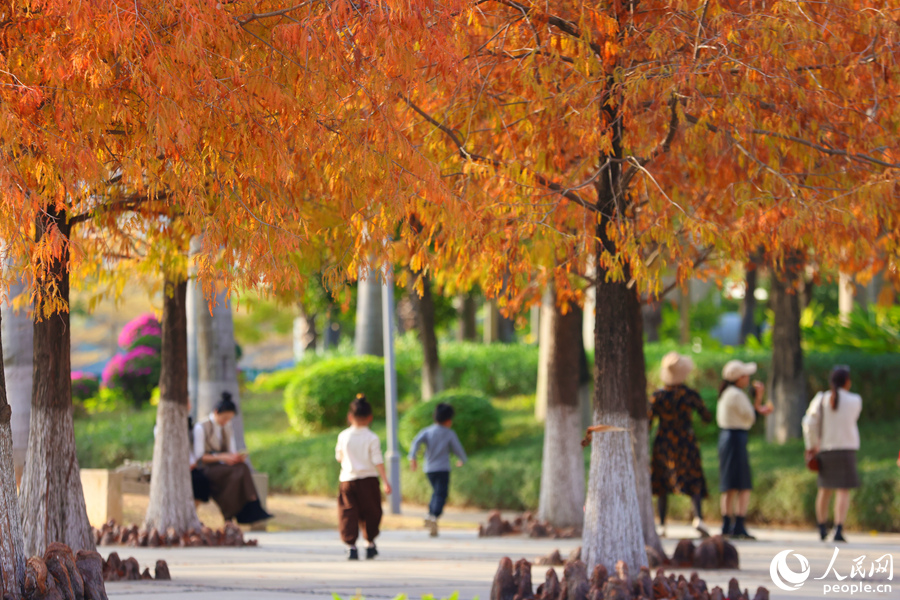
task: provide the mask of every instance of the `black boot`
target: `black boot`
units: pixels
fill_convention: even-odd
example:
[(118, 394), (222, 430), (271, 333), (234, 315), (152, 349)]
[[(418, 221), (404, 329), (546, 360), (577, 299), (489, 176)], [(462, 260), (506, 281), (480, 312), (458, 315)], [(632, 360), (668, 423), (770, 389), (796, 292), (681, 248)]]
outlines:
[(828, 525), (825, 523), (819, 523), (818, 526), (821, 541), (825, 541), (828, 535), (829, 529)]
[(735, 523), (733, 532), (732, 537), (739, 540), (755, 540), (756, 538), (748, 533), (745, 526), (745, 516), (735, 516)]
[(732, 535), (733, 531), (732, 526), (732, 518), (727, 515), (723, 515), (723, 522), (721, 536), (726, 537)]
[(273, 518), (273, 516), (262, 508), (261, 504), (258, 499), (247, 503), (235, 517), (239, 524), (250, 524)]
[(835, 528), (835, 531), (833, 539), (834, 542), (846, 542), (847, 540), (843, 537), (842, 524), (838, 524)]

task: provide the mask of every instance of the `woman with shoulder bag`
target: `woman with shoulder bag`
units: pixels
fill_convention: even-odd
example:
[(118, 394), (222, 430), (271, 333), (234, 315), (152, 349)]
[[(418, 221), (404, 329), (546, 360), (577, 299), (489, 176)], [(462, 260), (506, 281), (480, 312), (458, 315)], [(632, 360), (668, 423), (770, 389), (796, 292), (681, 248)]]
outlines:
[(842, 529), (849, 507), (850, 490), (859, 486), (856, 455), (860, 445), (860, 439), (857, 424), (861, 411), (862, 401), (860, 396), (849, 391), (851, 384), (849, 367), (837, 366), (832, 370), (830, 378), (830, 391), (817, 394), (811, 402), (803, 421), (807, 465), (814, 470), (818, 467), (818, 491), (816, 501), (816, 516), (821, 540), (825, 541), (829, 532), (827, 521), (831, 498), (835, 495), (834, 516), (835, 527), (833, 541), (845, 542)]

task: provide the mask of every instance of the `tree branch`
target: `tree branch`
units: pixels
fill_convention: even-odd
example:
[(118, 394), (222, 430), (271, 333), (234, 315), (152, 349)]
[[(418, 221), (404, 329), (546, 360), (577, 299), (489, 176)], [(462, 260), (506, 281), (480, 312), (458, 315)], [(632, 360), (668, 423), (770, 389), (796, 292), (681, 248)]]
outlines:
[[(582, 33), (575, 24), (562, 18), (534, 9), (514, 0), (496, 0), (499, 4), (504, 5), (519, 11), (529, 17), (536, 15), (550, 25), (557, 28), (564, 33), (574, 38), (585, 41)], [(588, 46), (600, 57), (603, 53), (601, 45), (594, 42), (587, 41)]]
[[(455, 131), (438, 121), (419, 107), (407, 97), (400, 95), (401, 99), (414, 111), (430, 124), (445, 134), (456, 147), (459, 154), (464, 160), (488, 165), (494, 168), (504, 168), (505, 164), (497, 160), (469, 152)], [(574, 191), (559, 184), (540, 174), (529, 171), (539, 185), (593, 212), (597, 212), (599, 208), (584, 199)]]
[(253, 21), (280, 16), (284, 16), (305, 6), (312, 3), (312, 0), (310, 0), (291, 7), (264, 13), (249, 13), (237, 18), (236, 20), (239, 25), (243, 26)]
[(636, 159), (637, 164), (629, 167), (622, 176), (620, 187), (623, 190), (627, 188), (630, 182), (638, 172), (645, 166), (662, 154), (668, 153), (676, 135), (679, 124), (678, 112), (677, 111), (678, 101), (677, 97), (673, 94), (668, 103), (670, 110), (670, 116), (669, 123), (666, 135), (662, 141), (652, 150), (649, 156), (640, 159)]
[(133, 211), (142, 205), (153, 200), (165, 200), (168, 196), (168, 192), (152, 197), (145, 195), (132, 195), (122, 199), (101, 203), (88, 211), (74, 216), (68, 220), (69, 225), (72, 226), (86, 222), (94, 218), (97, 212), (112, 210)]
[[(774, 137), (795, 143), (800, 144), (827, 155), (844, 157), (861, 163), (874, 165), (886, 168), (900, 168), (900, 163), (892, 163), (867, 155), (859, 153), (853, 153), (843, 150), (827, 147), (799, 137), (762, 129), (752, 129), (749, 134), (760, 136)], [(696, 116), (685, 113), (685, 118), (687, 122), (696, 125), (700, 123), (700, 119)], [(705, 127), (710, 131), (714, 133), (723, 132), (722, 128), (710, 123), (704, 123)]]

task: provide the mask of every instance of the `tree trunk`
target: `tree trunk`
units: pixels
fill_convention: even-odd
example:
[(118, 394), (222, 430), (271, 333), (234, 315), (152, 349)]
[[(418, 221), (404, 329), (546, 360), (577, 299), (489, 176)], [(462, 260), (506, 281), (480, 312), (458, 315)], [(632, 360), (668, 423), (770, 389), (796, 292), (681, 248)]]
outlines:
[[(28, 555), (42, 555), (50, 542), (63, 542), (75, 551), (82, 549), (94, 550), (95, 546), (87, 516), (75, 446), (71, 384), (69, 312), (65, 309), (58, 311), (58, 303), (69, 304), (69, 251), (67, 245), (47, 268), (46, 272), (34, 284), (43, 295), (35, 311), (34, 338), (34, 360), (32, 409), (28, 449), (19, 502), (25, 536), (25, 550)], [(59, 213), (52, 207), (48, 207), (36, 224), (36, 239), (38, 243), (51, 227), (56, 227), (67, 244), (70, 231), (65, 213)]]
[(368, 273), (361, 273), (358, 282), (356, 316), (355, 347), (357, 355), (371, 355), (380, 357), (384, 355), (383, 333), (382, 292), (381, 278), (377, 270), (369, 269)]
[(551, 291), (548, 310), (553, 312), (552, 327), (548, 342), (549, 350), (547, 406), (542, 465), (539, 511), (539, 518), (557, 527), (582, 527), (584, 520), (585, 481), (584, 456), (579, 442), (583, 432), (579, 391), (580, 385), (580, 356), (583, 351), (581, 311), (576, 307), (570, 308), (568, 313), (562, 314)]
[(6, 396), (12, 410), (11, 424), (12, 430), (12, 451), (17, 484), (20, 481), (23, 473), (28, 442), (31, 410), (33, 366), (33, 345), (34, 321), (29, 309), (24, 307), (16, 311), (12, 305), (12, 300), (29, 291), (18, 277), (9, 289), (9, 303), (4, 305), (2, 322), (3, 366), (6, 384)]
[[(197, 310), (196, 321), (198, 381), (197, 390), (197, 416), (199, 422), (205, 420), (222, 397), (223, 392), (230, 392), (233, 402), (240, 407), (240, 392), (237, 375), (237, 361), (232, 310), (228, 293), (220, 290), (213, 299), (214, 304), (211, 308), (201, 293), (196, 295), (200, 297), (200, 306), (193, 307)], [(238, 413), (232, 421), (236, 447), (240, 450), (245, 448), (242, 412), (238, 409)]]
[(338, 310), (336, 306), (332, 304), (328, 308), (326, 315), (326, 326), (324, 334), (323, 349), (327, 350), (332, 348), (336, 348), (339, 345), (341, 332), (341, 325), (334, 317), (334, 313)]
[(499, 322), (500, 316), (497, 301), (493, 299), (489, 300), (485, 299), (483, 306), (484, 310), (483, 327), (483, 343), (490, 344), (499, 341)]
[(845, 325), (849, 323), (849, 319), (854, 307), (854, 297), (855, 287), (852, 276), (842, 271), (839, 275), (838, 292), (838, 299), (840, 319)]
[(551, 357), (551, 351), (553, 346), (554, 324), (556, 316), (555, 298), (551, 285), (543, 294), (540, 307), (541, 314), (540, 319), (539, 347), (538, 349), (539, 355), (535, 403), (535, 418), (540, 422), (544, 422), (547, 415)]
[(767, 435), (770, 441), (782, 443), (800, 436), (802, 419), (807, 400), (800, 327), (801, 310), (798, 290), (799, 268), (787, 263), (783, 268), (773, 269), (771, 287), (771, 303), (774, 314), (772, 364), (769, 380), (769, 393), (775, 408), (773, 413), (767, 420)]
[(590, 571), (598, 564), (604, 564), (612, 573), (617, 560), (623, 560), (634, 570), (647, 564), (641, 509), (638, 496), (638, 482), (635, 471), (635, 434), (645, 406), (634, 406), (634, 389), (645, 376), (643, 361), (637, 361), (633, 346), (642, 344), (640, 326), (640, 306), (634, 290), (629, 290), (625, 282), (606, 282), (604, 269), (598, 269), (596, 304), (598, 313), (595, 328), (595, 370), (594, 423), (622, 427), (625, 431), (594, 434), (591, 452), (591, 465), (587, 497), (583, 546), (583, 557)]
[[(597, 200), (595, 300), (596, 312), (594, 336), (594, 423), (619, 427), (625, 430), (594, 434), (591, 449), (591, 461), (586, 506), (582, 556), (590, 572), (600, 563), (613, 573), (617, 561), (623, 560), (635, 573), (640, 566), (647, 565), (646, 540), (654, 540), (656, 534), (652, 519), (648, 527), (641, 520), (651, 502), (649, 491), (649, 467), (635, 450), (636, 444), (646, 444), (646, 434), (639, 429), (646, 426), (648, 416), (641, 308), (637, 290), (629, 288), (630, 268), (623, 264), (617, 280), (611, 280), (603, 258), (608, 254), (617, 255), (616, 245), (609, 237), (607, 229), (619, 219), (627, 218), (628, 199), (621, 190), (622, 138), (622, 120), (615, 98), (608, 97), (601, 105), (601, 124), (612, 131), (610, 155), (600, 153), (599, 162), (606, 165), (606, 174), (595, 182)], [(608, 74), (607, 93), (615, 89), (614, 76)]]
[(459, 296), (460, 302), (459, 311), (460, 315), (459, 332), (458, 339), (461, 341), (477, 341), (477, 305), (475, 295), (471, 292)]
[(755, 320), (756, 302), (755, 294), (758, 281), (758, 269), (756, 265), (752, 263), (748, 263), (745, 267), (746, 272), (745, 277), (745, 292), (743, 304), (743, 310), (740, 334), (740, 344), (745, 344), (748, 337), (758, 335), (757, 325)]
[(662, 323), (662, 303), (659, 299), (654, 301), (649, 301), (642, 306), (642, 310), (643, 328), (646, 334), (646, 342), (651, 343), (659, 342), (659, 329)]
[(689, 279), (683, 283), (680, 289), (679, 303), (680, 323), (680, 343), (686, 345), (691, 343), (691, 324), (690, 319), (691, 297), (691, 283)]
[(427, 275), (414, 273), (414, 277), (418, 275), (422, 277), (422, 294), (421, 298), (411, 284), (409, 296), (415, 310), (420, 339), (423, 351), (422, 384), (422, 400), (427, 401), (443, 390), (443, 380), (439, 357), (438, 341), (435, 330), (435, 312), (434, 301), (431, 288), (430, 279)]
[(295, 317), (293, 324), (293, 333), (294, 357), (295, 361), (300, 361), (307, 352), (311, 352), (315, 353), (318, 343), (319, 336), (316, 324), (317, 315), (308, 311), (300, 304), (298, 304), (299, 311), (299, 315)]
[[(14, 436), (11, 425), (12, 408), (7, 399), (7, 385), (3, 370), (0, 370), (0, 597), (20, 598), (23, 591), (25, 568), (24, 539), (17, 498), (16, 478), (13, 459), (14, 447)], [(2, 344), (0, 344), (0, 363), (5, 365)], [(5, 318), (1, 318), (0, 325), (5, 325)], [(1, 332), (6, 327), (0, 327)]]
[(504, 317), (502, 313), (499, 313), (498, 324), (498, 338), (501, 343), (508, 344), (516, 343), (515, 320), (516, 319)]
[(186, 280), (167, 278), (165, 283), (163, 313), (160, 387), (160, 400), (157, 411), (157, 429), (155, 439), (149, 504), (145, 520), (145, 528), (166, 531), (173, 527), (178, 534), (201, 527), (194, 506), (189, 462), (190, 444), (187, 426), (189, 413), (188, 398)]

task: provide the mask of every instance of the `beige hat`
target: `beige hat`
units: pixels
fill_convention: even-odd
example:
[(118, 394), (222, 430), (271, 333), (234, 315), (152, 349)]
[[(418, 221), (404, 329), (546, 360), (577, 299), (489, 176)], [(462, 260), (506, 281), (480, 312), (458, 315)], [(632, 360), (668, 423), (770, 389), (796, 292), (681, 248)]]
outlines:
[(669, 386), (680, 385), (684, 383), (690, 373), (694, 368), (694, 362), (690, 357), (682, 355), (676, 352), (670, 352), (663, 357), (661, 364), (661, 377), (663, 385)]
[(747, 375), (748, 376), (755, 374), (757, 371), (757, 364), (754, 362), (747, 363), (737, 360), (731, 360), (723, 366), (722, 376), (723, 380), (733, 382), (735, 382), (743, 376)]

